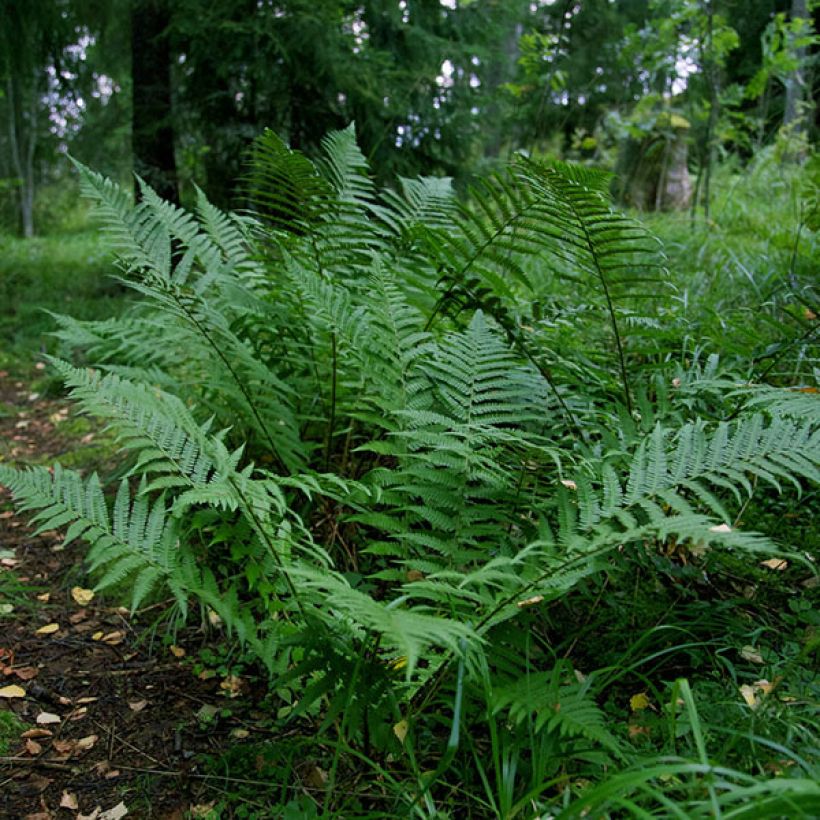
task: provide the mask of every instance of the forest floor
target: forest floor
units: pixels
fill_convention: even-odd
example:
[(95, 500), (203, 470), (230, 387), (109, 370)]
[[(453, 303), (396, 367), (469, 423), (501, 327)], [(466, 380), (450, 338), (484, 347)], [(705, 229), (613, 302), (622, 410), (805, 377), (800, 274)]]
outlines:
[[(10, 495), (0, 487), (0, 817), (45, 820), (52, 818), (114, 820), (121, 817), (152, 818), (209, 817), (211, 807), (227, 786), (219, 776), (199, 771), (202, 759), (265, 729), (260, 727), (249, 682), (191, 661), (214, 636), (194, 627), (166, 635), (168, 620), (160, 618), (170, 604), (154, 606), (134, 614), (92, 595), (83, 571), (78, 546), (61, 547), (62, 534), (52, 531), (39, 533), (12, 510)], [(0, 460), (24, 464), (48, 464), (103, 435), (83, 419), (75, 419), (66, 401), (38, 395), (31, 379), (0, 371)]]

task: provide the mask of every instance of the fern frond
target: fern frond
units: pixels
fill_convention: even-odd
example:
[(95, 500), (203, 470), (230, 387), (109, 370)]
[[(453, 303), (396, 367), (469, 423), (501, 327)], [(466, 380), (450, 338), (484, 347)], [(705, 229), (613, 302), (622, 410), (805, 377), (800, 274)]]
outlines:
[(131, 609), (136, 609), (144, 598), (161, 585), (172, 586), (182, 606), (190, 591), (179, 583), (184, 579), (196, 586), (196, 577), (191, 575), (190, 567), (184, 572), (179, 569), (185, 561), (184, 548), (179, 545), (177, 521), (170, 516), (162, 497), (151, 505), (143, 491), (131, 502), (126, 480), (121, 483), (111, 516), (96, 472), (85, 481), (79, 473), (56, 466), (53, 471), (39, 467), (17, 471), (0, 464), (0, 482), (8, 487), (22, 510), (40, 510), (34, 520), (39, 522), (39, 531), (61, 527), (71, 522), (65, 537), (64, 544), (80, 538), (90, 544), (86, 559), (91, 570), (102, 570), (97, 589), (121, 584), (128, 579), (135, 580), (131, 594)]

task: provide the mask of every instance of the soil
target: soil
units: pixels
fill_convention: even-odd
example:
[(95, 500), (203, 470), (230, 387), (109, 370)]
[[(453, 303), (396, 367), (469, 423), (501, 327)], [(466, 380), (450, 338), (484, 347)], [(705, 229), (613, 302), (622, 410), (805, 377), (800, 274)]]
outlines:
[[(211, 638), (198, 626), (176, 631), (171, 646), (163, 614), (170, 604), (155, 604), (135, 614), (98, 595), (85, 603), (90, 583), (82, 568), (82, 546), (74, 543), (63, 549), (59, 532), (35, 533), (24, 518), (13, 511), (8, 493), (0, 487), (0, 744), (7, 740), (0, 757), (0, 818), (114, 820), (119, 817), (156, 818), (207, 817), (224, 784), (200, 770), (203, 753), (214, 754), (260, 732), (249, 682), (205, 669), (191, 660)], [(27, 380), (0, 371), (0, 461), (46, 464), (93, 442), (96, 430), (79, 436), (66, 400), (37, 396)]]

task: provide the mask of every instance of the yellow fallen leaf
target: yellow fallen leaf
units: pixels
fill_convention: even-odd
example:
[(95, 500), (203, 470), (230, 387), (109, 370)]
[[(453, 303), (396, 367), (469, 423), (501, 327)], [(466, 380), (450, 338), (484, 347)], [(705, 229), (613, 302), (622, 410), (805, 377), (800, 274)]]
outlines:
[(755, 681), (753, 685), (756, 688), (762, 691), (766, 695), (770, 694), (774, 689), (774, 684), (765, 679), (760, 679), (762, 680)]
[(16, 698), (23, 698), (26, 696), (26, 692), (20, 685), (11, 685), (0, 688), (0, 697), (9, 699)]
[(48, 603), (50, 599), (50, 592), (46, 592), (36, 596), (37, 600), (44, 603)]
[(39, 725), (46, 725), (60, 723), (61, 719), (58, 715), (51, 713), (46, 712), (42, 712), (36, 716), (36, 723)]
[(409, 725), (407, 720), (403, 719), (395, 724), (393, 727), (393, 731), (395, 735), (402, 744), (405, 739), (409, 729)]
[(754, 709), (759, 705), (759, 702), (756, 695), (756, 688), (752, 685), (744, 684), (740, 686), (740, 692), (747, 705)]
[(104, 634), (103, 631), (97, 631), (91, 636), (93, 641), (97, 641), (101, 640)]
[(170, 652), (177, 658), (181, 658), (185, 656), (186, 652), (184, 648), (172, 644), (169, 648)]
[(776, 571), (783, 571), (787, 569), (790, 563), (784, 559), (772, 558), (760, 562), (760, 566)]
[(650, 707), (650, 701), (646, 693), (639, 693), (634, 695), (630, 699), (630, 707), (633, 712), (642, 711)]
[(87, 589), (77, 586), (76, 586), (71, 589), (71, 597), (79, 606), (86, 606), (93, 600), (94, 596), (93, 590)]
[(36, 630), (35, 634), (44, 635), (52, 634), (58, 631), (60, 628), (58, 623), (50, 623)]
[(111, 645), (117, 645), (123, 642), (125, 636), (123, 632), (119, 631), (115, 631), (104, 635), (101, 639), (104, 643)]

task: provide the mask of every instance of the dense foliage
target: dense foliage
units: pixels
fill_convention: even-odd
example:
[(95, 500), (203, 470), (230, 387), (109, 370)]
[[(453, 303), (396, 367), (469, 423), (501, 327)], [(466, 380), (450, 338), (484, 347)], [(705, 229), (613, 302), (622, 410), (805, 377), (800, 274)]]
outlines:
[[(434, 816), (457, 804), (454, 816), (603, 816), (672, 810), (686, 816), (812, 816), (820, 804), (815, 768), (799, 751), (777, 750), (791, 760), (787, 776), (745, 772), (739, 758), (715, 766), (690, 683), (672, 678), (656, 691), (666, 745), (651, 752), (608, 722), (603, 702), (630, 664), (615, 669), (551, 632), (550, 622), (569, 595), (597, 590), (596, 608), (620, 605), (636, 574), (644, 576), (646, 614), (651, 588), (774, 557), (812, 569), (812, 548), (783, 531), (757, 532), (749, 509), (815, 499), (820, 466), (820, 414), (817, 401), (816, 283), (809, 275), (817, 190), (798, 191), (803, 217), (779, 302), (768, 304), (764, 351), (736, 339), (723, 356), (701, 343), (718, 325), (692, 311), (659, 243), (643, 225), (610, 207), (607, 175), (578, 166), (517, 158), (503, 173), (481, 180), (461, 202), (443, 178), (402, 179), (397, 189), (376, 189), (351, 128), (326, 136), (321, 159), (311, 161), (268, 132), (257, 141), (249, 182), (254, 214), (222, 213), (200, 192), (194, 214), (163, 201), (145, 186), (137, 207), (117, 185), (84, 168), (81, 177), (122, 264), (122, 279), (139, 297), (123, 318), (86, 322), (60, 316), (59, 337), (76, 359), (50, 359), (81, 409), (106, 421), (128, 456), (128, 471), (109, 500), (102, 479), (63, 468), (0, 469), (0, 479), (47, 530), (67, 526), (66, 542), (83, 539), (100, 588), (128, 589), (132, 609), (170, 590), (180, 618), (193, 617), (192, 602), (219, 615), (250, 659), (267, 668), (271, 689), (291, 704), (287, 720), (316, 719), (330, 749), (333, 778), (354, 761), (372, 768), (383, 788), (370, 807), (388, 816)], [(610, 638), (618, 646), (628, 626), (620, 622)]]

